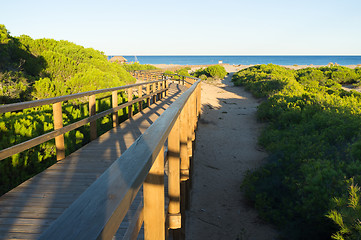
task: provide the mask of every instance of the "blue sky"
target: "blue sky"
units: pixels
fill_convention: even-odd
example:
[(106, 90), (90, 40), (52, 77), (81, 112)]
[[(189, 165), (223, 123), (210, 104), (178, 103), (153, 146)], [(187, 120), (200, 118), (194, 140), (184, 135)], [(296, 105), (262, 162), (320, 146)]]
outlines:
[(225, 0), (219, 1), (207, 0), (169, 0), (165, 1), (155, 0), (151, 1), (135, 0), (104, 0), (100, 1), (66, 0), (59, 1), (27, 0), (0, 0), (1, 11), (0, 18), (0, 24), (4, 24), (13, 36), (25, 34), (35, 38), (50, 38), (67, 40), (87, 47), (91, 47), (102, 51), (109, 55), (361, 55), (361, 0), (328, 1), (320, 0), (275, 0), (271, 1), (261, 0)]

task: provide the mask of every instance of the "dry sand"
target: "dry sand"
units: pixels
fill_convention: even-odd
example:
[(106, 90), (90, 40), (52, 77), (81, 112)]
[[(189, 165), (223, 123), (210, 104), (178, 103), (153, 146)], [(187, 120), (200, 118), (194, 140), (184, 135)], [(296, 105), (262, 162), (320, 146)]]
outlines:
[(202, 239), (214, 240), (223, 239), (251, 239), (258, 240), (276, 239), (277, 233), (272, 227), (259, 219), (255, 210), (247, 204), (245, 198), (240, 189), (245, 172), (259, 167), (264, 161), (266, 154), (257, 144), (257, 138), (263, 125), (258, 123), (255, 116), (259, 101), (241, 87), (234, 87), (230, 81), (232, 74), (221, 82), (212, 84), (202, 83), (202, 113), (197, 133), (195, 155), (194, 154), (190, 211), (187, 212), (186, 238), (191, 240)]
[[(252, 95), (241, 87), (235, 87), (231, 81), (233, 73), (253, 65), (235, 65), (223, 64), (229, 75), (225, 80), (211, 83), (202, 82), (202, 113), (197, 134), (193, 165), (191, 199), (190, 208), (187, 212), (186, 229), (186, 239), (193, 240), (202, 239), (213, 240), (225, 239), (240, 240), (268, 240), (277, 239), (277, 232), (273, 226), (264, 222), (259, 218), (256, 210), (249, 205), (240, 189), (246, 170), (254, 170), (263, 164), (267, 155), (257, 144), (257, 140), (263, 125), (256, 120), (256, 113), (260, 100), (255, 99)], [(181, 69), (183, 65), (168, 65), (164, 64), (156, 66), (163, 69)], [(292, 66), (283, 66), (292, 69), (300, 69), (308, 67), (321, 67), (314, 65), (294, 65)], [(210, 65), (189, 66), (192, 71)], [(351, 65), (346, 67), (353, 68), (357, 65)]]
[[(166, 64), (153, 64), (154, 66), (163, 70), (169, 70), (174, 71), (180, 69), (184, 67), (190, 67), (192, 72), (200, 68), (204, 68), (212, 65), (186, 65)], [(250, 67), (255, 65), (236, 65), (226, 64), (222, 64), (220, 65), (224, 66), (227, 72), (236, 72), (242, 69)], [(296, 70), (305, 68), (310, 67), (316, 68), (321, 67), (327, 65), (314, 65), (310, 64), (312, 65), (279, 65), (281, 66), (292, 69)], [(361, 63), (357, 65), (347, 65), (346, 67), (353, 69), (357, 67), (361, 67)]]

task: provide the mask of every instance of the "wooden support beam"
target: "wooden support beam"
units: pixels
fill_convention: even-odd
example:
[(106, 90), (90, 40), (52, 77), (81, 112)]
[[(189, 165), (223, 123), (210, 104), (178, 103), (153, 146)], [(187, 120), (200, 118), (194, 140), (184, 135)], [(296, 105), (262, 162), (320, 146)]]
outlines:
[(168, 185), (169, 205), (168, 209), (169, 217), (169, 229), (176, 229), (181, 228), (180, 200), (180, 120), (178, 119), (172, 129), (168, 137), (168, 160), (169, 164)]
[[(133, 90), (134, 89), (130, 88), (128, 90), (128, 102), (132, 101), (133, 99)], [(128, 107), (128, 118), (131, 118), (133, 115), (133, 108), (132, 108), (133, 106), (131, 105), (129, 106)]]
[(186, 105), (183, 109), (180, 115), (180, 147), (181, 167), (181, 181), (185, 181), (189, 179), (189, 158), (187, 146), (188, 140), (188, 112), (187, 103)]
[(199, 82), (198, 86), (197, 87), (198, 103), (198, 110), (197, 115), (198, 117), (201, 113), (202, 107), (201, 99), (202, 95), (202, 82)]
[[(166, 79), (164, 82), (164, 87), (167, 89), (168, 87), (168, 82)], [(168, 90), (166, 90), (164, 93), (164, 96), (165, 98), (168, 94)]]
[[(114, 108), (118, 106), (118, 98), (117, 91), (113, 91), (112, 94), (112, 107)], [(116, 127), (117, 126), (119, 122), (118, 117), (118, 112), (114, 112), (112, 115), (113, 125), (113, 127)]]
[[(156, 92), (156, 83), (153, 83), (152, 90), (153, 93)], [(153, 103), (157, 102), (156, 101), (156, 95), (154, 95), (153, 98)]]
[(188, 156), (191, 157), (192, 155), (192, 136), (193, 132), (192, 115), (192, 100), (191, 102), (192, 96), (190, 96), (185, 107), (187, 107), (188, 114), (187, 119), (188, 120), (187, 123), (187, 146)]
[[(54, 131), (63, 127), (62, 108), (62, 102), (58, 102), (53, 104), (53, 113), (54, 127)], [(61, 160), (65, 158), (65, 151), (64, 136), (63, 134), (56, 137), (55, 138), (56, 151), (57, 161)]]
[(197, 122), (197, 112), (196, 114), (197, 109), (196, 96), (197, 96), (196, 91), (193, 93), (192, 94), (192, 113), (191, 111), (192, 119), (192, 141), (196, 140), (195, 139), (195, 133)]
[(164, 146), (163, 146), (151, 168), (145, 181), (143, 185), (144, 205), (144, 240), (165, 240), (165, 224), (164, 201)]
[[(95, 95), (91, 95), (90, 97), (89, 95), (89, 116), (92, 116), (96, 114), (96, 100)], [(97, 138), (97, 131), (96, 120), (90, 122), (90, 140), (92, 141)]]
[[(138, 88), (138, 98), (141, 98), (143, 95), (142, 88), (143, 88), (141, 84)], [(140, 101), (139, 104), (139, 111), (142, 111), (143, 109), (143, 101)]]
[[(159, 83), (156, 85), (158, 85), (157, 89), (159, 90), (162, 89), (161, 82), (157, 82)], [(158, 100), (161, 100), (162, 96), (162, 93), (158, 93), (157, 96), (158, 94)]]
[[(146, 87), (146, 95), (149, 95), (150, 93), (150, 84), (147, 84)], [(150, 104), (150, 98), (151, 97), (147, 98), (147, 105), (149, 108)]]

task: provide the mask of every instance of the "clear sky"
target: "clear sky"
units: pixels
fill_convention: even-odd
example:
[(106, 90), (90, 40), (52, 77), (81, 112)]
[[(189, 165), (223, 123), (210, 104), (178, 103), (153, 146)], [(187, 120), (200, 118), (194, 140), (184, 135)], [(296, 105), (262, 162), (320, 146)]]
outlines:
[(104, 52), (109, 55), (361, 55), (361, 0), (227, 0), (100, 0), (30, 0), (0, 0), (0, 24), (4, 24), (13, 36), (25, 34), (35, 38), (50, 38), (67, 40), (87, 47), (91, 47)]

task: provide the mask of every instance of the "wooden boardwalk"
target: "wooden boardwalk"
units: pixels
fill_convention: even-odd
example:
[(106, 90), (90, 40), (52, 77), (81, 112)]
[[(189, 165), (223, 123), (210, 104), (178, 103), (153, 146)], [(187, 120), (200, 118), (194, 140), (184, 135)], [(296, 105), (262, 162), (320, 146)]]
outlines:
[[(183, 86), (170, 83), (169, 92), (166, 98), (153, 104), (131, 118), (101, 136), (54, 165), (20, 185), (0, 198), (0, 239), (37, 239), (42, 232), (57, 218), (116, 160), (167, 108), (179, 95), (187, 89)], [(127, 217), (125, 218), (114, 239), (122, 239), (125, 233), (133, 214), (137, 214), (136, 213), (142, 203), (140, 190), (139, 196), (135, 199)]]

